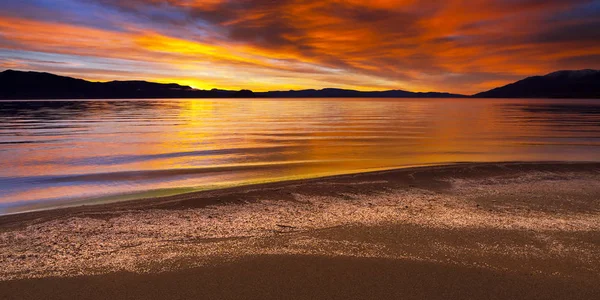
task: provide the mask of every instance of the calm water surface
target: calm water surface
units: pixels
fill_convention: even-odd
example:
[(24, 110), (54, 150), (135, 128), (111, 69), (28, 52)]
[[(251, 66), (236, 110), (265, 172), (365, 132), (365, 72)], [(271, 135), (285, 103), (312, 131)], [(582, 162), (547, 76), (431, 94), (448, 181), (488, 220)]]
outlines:
[(600, 101), (588, 100), (385, 99), (325, 99), (215, 100), (196, 99), (192, 100), (133, 100), (0, 102), (0, 214), (58, 206), (170, 194), (232, 185), (418, 165), (460, 162), (503, 161), (600, 161)]

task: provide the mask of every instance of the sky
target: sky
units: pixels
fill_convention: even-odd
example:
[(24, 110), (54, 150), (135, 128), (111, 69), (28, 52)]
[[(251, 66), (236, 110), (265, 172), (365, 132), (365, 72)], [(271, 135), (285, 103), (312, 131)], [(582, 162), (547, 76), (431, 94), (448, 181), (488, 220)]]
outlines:
[(367, 90), (401, 89), (412, 91), (439, 91), (472, 94), (534, 75), (541, 75), (563, 69), (600, 68), (600, 0), (345, 0), (303, 1), (299, 0), (38, 0), (0, 0), (0, 69), (41, 71), (98, 81), (139, 79), (160, 82), (174, 82), (202, 89), (250, 89), (255, 91), (334, 87)]

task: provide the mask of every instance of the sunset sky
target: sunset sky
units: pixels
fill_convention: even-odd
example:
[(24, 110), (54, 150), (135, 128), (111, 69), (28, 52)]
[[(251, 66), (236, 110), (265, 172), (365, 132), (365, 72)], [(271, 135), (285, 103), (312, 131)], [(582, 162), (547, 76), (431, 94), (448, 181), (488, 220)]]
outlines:
[(533, 75), (543, 74), (562, 69), (600, 68), (600, 0), (398, 0), (298, 1), (238, 0), (0, 0), (0, 69), (10, 69), (43, 71), (99, 81), (137, 79), (185, 84), (196, 88), (251, 89), (255, 91), (333, 87), (366, 90), (401, 89), (413, 91), (442, 91), (471, 94)]

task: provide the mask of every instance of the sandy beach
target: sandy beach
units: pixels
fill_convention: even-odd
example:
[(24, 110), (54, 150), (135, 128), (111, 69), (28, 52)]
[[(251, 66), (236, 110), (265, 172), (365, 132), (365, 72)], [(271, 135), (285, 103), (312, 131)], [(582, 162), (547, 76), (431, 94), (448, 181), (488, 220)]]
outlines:
[(600, 196), (600, 163), (515, 163), (471, 163), (404, 169), (248, 186), (94, 206), (85, 206), (4, 216), (0, 217), (0, 299), (381, 299), (597, 299), (600, 294)]

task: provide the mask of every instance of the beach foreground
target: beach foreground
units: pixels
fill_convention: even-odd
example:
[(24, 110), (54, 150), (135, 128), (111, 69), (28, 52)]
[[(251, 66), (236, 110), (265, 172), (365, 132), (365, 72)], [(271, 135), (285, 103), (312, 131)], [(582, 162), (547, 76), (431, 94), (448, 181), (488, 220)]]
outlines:
[(328, 299), (596, 299), (600, 293), (600, 194), (600, 163), (482, 163), (416, 168), (259, 185), (96, 206), (80, 207), (0, 217), (0, 299), (13, 299)]

